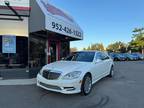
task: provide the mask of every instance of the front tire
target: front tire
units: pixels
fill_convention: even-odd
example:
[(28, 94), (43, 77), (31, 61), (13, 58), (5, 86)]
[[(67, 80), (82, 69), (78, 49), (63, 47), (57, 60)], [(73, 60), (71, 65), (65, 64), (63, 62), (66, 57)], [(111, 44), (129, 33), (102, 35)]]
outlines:
[(81, 94), (86, 96), (87, 95), (91, 92), (92, 86), (92, 79), (90, 75), (91, 74), (86, 74), (83, 79), (83, 81), (81, 87)]

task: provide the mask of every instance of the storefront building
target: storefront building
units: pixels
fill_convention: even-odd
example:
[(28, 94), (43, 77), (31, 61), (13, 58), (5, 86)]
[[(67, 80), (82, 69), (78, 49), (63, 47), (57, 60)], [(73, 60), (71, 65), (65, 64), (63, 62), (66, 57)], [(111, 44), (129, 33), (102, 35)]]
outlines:
[[(78, 25), (73, 19), (72, 17), (71, 17), (61, 10), (48, 3), (48, 0), (31, 0), (31, 7), (30, 26), (30, 55), (31, 53), (30, 59), (34, 62), (38, 63), (38, 61), (42, 63), (42, 65), (48, 63), (56, 61), (61, 59), (69, 54), (70, 46), (70, 41), (78, 40), (82, 40), (83, 38), (83, 33), (81, 29)], [(34, 49), (32, 45), (36, 45), (36, 39), (39, 44), (37, 42), (37, 47), (34, 47), (37, 49)], [(38, 51), (37, 53), (37, 50), (42, 50), (42, 51)], [(37, 40), (41, 40), (41, 42), (39, 41)], [(39, 47), (43, 47), (42, 49)], [(34, 41), (35, 39), (35, 43)]]
[[(70, 43), (71, 41), (82, 40), (83, 38), (83, 32), (79, 26), (74, 20), (73, 18), (63, 11), (54, 6), (50, 4), (49, 4), (48, 0), (15, 0), (25, 4), (21, 6), (16, 6), (12, 5), (12, 7), (18, 14), (14, 12), (10, 13), (10, 8), (4, 4), (0, 7), (0, 61), (0, 68), (25, 68), (31, 71), (28, 72), (35, 75), (36, 77), (36, 75), (38, 71), (34, 69), (39, 69), (44, 65), (55, 61), (60, 60), (70, 54)], [(7, 26), (5, 28), (1, 26), (1, 24), (6, 24)], [(15, 13), (15, 16), (11, 15)], [(8, 15), (4, 14), (7, 12)], [(12, 2), (10, 2), (11, 6)], [(9, 40), (9, 42), (6, 41)], [(13, 0), (8, 0), (11, 1)], [(5, 51), (8, 50), (7, 52)]]

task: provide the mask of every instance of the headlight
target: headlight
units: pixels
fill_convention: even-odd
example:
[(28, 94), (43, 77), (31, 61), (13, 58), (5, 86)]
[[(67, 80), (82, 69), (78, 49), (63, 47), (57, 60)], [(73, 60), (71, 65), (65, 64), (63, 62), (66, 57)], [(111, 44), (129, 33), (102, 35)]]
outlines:
[(64, 76), (63, 75), (63, 79), (70, 80), (74, 79), (79, 78), (82, 72), (80, 71), (73, 71), (75, 72), (71, 72), (67, 74)]

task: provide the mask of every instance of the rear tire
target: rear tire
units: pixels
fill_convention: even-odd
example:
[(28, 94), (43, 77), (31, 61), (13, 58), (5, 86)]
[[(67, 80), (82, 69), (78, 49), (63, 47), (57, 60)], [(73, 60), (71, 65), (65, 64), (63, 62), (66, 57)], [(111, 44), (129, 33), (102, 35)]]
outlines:
[(90, 75), (91, 74), (86, 74), (83, 79), (83, 81), (81, 87), (81, 94), (86, 96), (86, 95), (90, 94), (92, 87), (92, 79)]
[(118, 58), (114, 58), (114, 61), (119, 61), (119, 59)]

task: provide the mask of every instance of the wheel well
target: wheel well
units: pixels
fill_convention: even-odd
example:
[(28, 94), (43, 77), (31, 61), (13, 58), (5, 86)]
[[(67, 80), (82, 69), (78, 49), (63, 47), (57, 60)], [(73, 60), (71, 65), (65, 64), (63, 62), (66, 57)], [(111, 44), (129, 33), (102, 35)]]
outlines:
[(89, 75), (91, 78), (92, 81), (92, 74), (89, 72), (88, 72), (84, 75), (81, 85), (81, 91), (82, 95), (88, 95), (90, 93), (86, 94), (88, 93), (85, 93), (84, 88), (84, 80), (85, 76)]
[(110, 72), (113, 67), (114, 69), (114, 64), (112, 64), (110, 68)]

